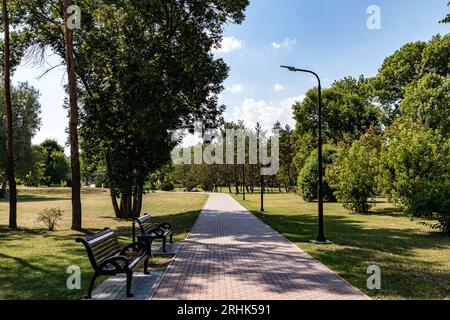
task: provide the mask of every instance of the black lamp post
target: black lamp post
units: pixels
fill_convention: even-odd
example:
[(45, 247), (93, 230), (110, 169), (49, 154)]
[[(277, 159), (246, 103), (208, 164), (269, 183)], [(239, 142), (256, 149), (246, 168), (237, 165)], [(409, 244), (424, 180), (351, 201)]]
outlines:
[(298, 69), (294, 67), (288, 66), (280, 66), (293, 72), (303, 72), (313, 74), (317, 78), (318, 82), (318, 235), (317, 240), (312, 241), (315, 243), (322, 244), (330, 244), (331, 242), (327, 241), (324, 234), (323, 202), (323, 172), (322, 145), (323, 144), (322, 137), (322, 110), (321, 87), (321, 81), (319, 77), (315, 72), (308, 70), (302, 69)]
[(261, 206), (260, 211), (263, 212), (264, 212), (264, 177), (260, 172), (260, 196), (261, 200), (260, 202)]

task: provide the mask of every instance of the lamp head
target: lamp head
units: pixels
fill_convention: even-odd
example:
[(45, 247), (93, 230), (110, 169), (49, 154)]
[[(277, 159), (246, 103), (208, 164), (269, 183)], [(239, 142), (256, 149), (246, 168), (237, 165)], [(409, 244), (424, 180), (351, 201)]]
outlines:
[(294, 67), (290, 66), (282, 66), (280, 67), (285, 68), (289, 70), (290, 71), (295, 72), (298, 70)]

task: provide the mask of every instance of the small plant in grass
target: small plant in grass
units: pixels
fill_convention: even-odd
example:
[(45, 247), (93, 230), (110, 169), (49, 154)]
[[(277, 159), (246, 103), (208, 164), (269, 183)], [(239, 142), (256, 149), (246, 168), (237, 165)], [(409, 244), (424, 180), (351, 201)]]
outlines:
[(58, 221), (62, 220), (63, 214), (65, 212), (58, 208), (45, 208), (45, 209), (38, 213), (38, 217), (37, 221), (43, 223), (47, 226), (49, 231), (54, 231), (56, 225), (57, 225)]

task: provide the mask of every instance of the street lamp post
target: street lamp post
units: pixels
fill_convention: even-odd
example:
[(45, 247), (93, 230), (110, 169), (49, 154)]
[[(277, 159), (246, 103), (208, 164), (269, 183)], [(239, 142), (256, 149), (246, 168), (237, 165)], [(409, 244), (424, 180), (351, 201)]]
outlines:
[(309, 70), (303, 69), (299, 69), (294, 67), (288, 66), (280, 66), (293, 72), (303, 72), (313, 74), (317, 78), (318, 82), (318, 235), (317, 240), (311, 241), (319, 244), (330, 244), (331, 242), (327, 241), (324, 234), (323, 202), (323, 168), (322, 147), (323, 143), (322, 138), (322, 113), (321, 82), (320, 77), (314, 72)]
[(264, 174), (263, 176), (260, 172), (260, 188), (261, 206), (260, 211), (263, 212), (264, 212)]

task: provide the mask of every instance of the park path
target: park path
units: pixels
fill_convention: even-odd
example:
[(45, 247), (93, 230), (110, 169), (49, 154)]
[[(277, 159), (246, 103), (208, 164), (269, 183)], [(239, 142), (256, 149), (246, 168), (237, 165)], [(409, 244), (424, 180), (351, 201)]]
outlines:
[(221, 194), (210, 194), (203, 210), (180, 251), (168, 269), (152, 299), (201, 300), (276, 300), (299, 299), (323, 300), (332, 299), (368, 299), (368, 297), (286, 239), (244, 208), (229, 195)]

